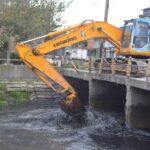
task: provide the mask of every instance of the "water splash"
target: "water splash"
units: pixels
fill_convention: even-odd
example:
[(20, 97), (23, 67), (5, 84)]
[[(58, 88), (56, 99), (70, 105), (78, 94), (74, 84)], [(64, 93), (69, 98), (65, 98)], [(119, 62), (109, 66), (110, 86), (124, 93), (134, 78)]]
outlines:
[[(136, 150), (137, 146), (143, 148), (150, 146), (150, 142), (149, 141), (150, 137), (149, 133), (139, 130), (135, 130), (126, 128), (124, 123), (124, 119), (122, 114), (115, 113), (99, 112), (92, 110), (87, 110), (84, 116), (77, 118), (73, 118), (68, 116), (64, 113), (58, 108), (48, 108), (44, 109), (36, 109), (25, 111), (18, 113), (10, 114), (4, 117), (0, 117), (0, 127), (1, 131), (6, 129), (12, 130), (17, 132), (13, 134), (16, 134), (21, 130), (29, 131), (33, 134), (38, 132), (42, 136), (46, 136), (47, 140), (52, 142), (51, 145), (52, 146), (58, 145), (61, 149), (63, 145), (65, 150), (105, 150), (114, 150), (126, 148), (126, 149), (130, 148), (134, 150), (133, 146), (133, 144), (138, 145), (136, 146), (134, 146)], [(13, 137), (15, 135), (8, 135)], [(38, 146), (37, 149), (38, 150)]]

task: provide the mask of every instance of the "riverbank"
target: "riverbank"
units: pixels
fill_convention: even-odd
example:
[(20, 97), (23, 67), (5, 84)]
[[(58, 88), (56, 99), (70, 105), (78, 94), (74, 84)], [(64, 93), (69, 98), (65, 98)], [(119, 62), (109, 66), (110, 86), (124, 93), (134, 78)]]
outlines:
[(15, 105), (19, 105), (23, 103), (25, 103), (29, 101), (34, 101), (48, 99), (54, 99), (59, 97), (59, 99), (62, 99), (59, 94), (56, 94), (53, 90), (48, 88), (44, 83), (38, 81), (32, 80), (3, 80), (1, 81), (0, 82), (0, 110), (9, 107), (14, 107)]
[(29, 96), (30, 98), (31, 92), (29, 91), (23, 91), (19, 90), (9, 91), (7, 89), (7, 85), (9, 85), (5, 82), (1, 82), (0, 85), (0, 110), (5, 109), (8, 107), (9, 107), (21, 104), (26, 102), (29, 101)]
[(10, 92), (0, 91), (0, 110), (5, 109), (8, 107), (9, 107), (21, 104), (26, 102), (29, 101), (29, 96), (31, 93), (19, 91), (14, 91)]

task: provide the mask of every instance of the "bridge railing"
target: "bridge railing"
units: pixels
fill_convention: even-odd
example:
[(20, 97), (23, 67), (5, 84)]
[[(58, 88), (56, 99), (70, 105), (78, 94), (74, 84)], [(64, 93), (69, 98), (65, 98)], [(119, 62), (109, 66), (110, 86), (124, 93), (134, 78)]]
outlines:
[(0, 64), (8, 65), (12, 64), (15, 65), (19, 65), (24, 64), (22, 60), (20, 59), (6, 59), (0, 58)]
[[(72, 59), (65, 57), (62, 56), (56, 59), (47, 60), (55, 66), (67, 69), (73, 69), (76, 71), (85, 71), (91, 73), (93, 72), (94, 73), (100, 74), (105, 73), (114, 75), (116, 74), (123, 75), (129, 77), (150, 77), (150, 59), (143, 61), (144, 60), (139, 61), (135, 60), (137, 59), (129, 58), (125, 60), (107, 59), (102, 58), (100, 59), (96, 59), (91, 57), (88, 59), (82, 60), (84, 59)], [(14, 65), (24, 65), (24, 63), (19, 59), (0, 59), (0, 64), (4, 64), (7, 65), (8, 63)]]
[[(66, 61), (61, 60), (61, 67), (75, 69), (73, 70), (80, 71), (85, 71), (92, 72), (100, 74), (104, 73), (115, 74), (123, 75), (129, 77), (150, 77), (150, 59), (148, 60), (139, 60), (131, 58), (130, 58), (123, 60), (113, 59), (109, 59), (109, 60), (101, 58), (102, 59), (95, 60), (91, 58), (87, 60), (72, 59), (70, 60), (64, 60)], [(68, 63), (65, 63), (66, 62)]]

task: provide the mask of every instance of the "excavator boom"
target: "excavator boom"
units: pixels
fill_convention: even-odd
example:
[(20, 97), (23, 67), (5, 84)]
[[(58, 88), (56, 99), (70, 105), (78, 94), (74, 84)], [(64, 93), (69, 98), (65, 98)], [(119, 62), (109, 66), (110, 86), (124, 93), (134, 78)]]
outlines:
[(52, 38), (51, 40), (41, 44), (36, 47), (34, 51), (36, 54), (40, 54), (42, 55), (65, 47), (70, 46), (79, 42), (82, 42), (90, 39), (97, 38), (102, 38), (106, 39), (111, 43), (118, 49), (120, 49), (121, 46), (120, 43), (122, 32), (122, 30), (116, 27), (105, 22), (95, 22), (93, 21), (89, 23), (84, 22), (79, 25), (76, 26), (71, 28), (71, 27), (68, 28), (61, 31), (57, 31), (53, 33), (53, 32), (48, 34), (48, 37)]

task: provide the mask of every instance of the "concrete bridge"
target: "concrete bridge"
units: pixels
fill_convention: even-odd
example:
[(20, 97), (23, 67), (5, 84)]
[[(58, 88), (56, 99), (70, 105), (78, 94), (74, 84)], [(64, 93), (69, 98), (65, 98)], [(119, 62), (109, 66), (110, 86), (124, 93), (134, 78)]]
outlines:
[[(79, 94), (79, 96), (83, 101), (85, 104), (89, 105), (90, 108), (96, 109), (102, 111), (121, 111), (125, 113), (126, 124), (131, 127), (138, 128), (150, 128), (150, 116), (149, 118), (150, 112), (150, 82), (145, 78), (133, 78), (120, 75), (104, 74), (99, 74), (94, 72), (82, 71), (76, 71), (72, 69), (65, 69), (59, 68), (59, 70), (65, 77), (75, 88)], [(28, 70), (25, 66), (18, 65), (14, 65), (8, 66), (0, 65), (0, 80), (9, 79), (35, 79), (35, 77), (32, 72)]]
[[(150, 83), (145, 77), (143, 78), (129, 78), (125, 76), (108, 74), (103, 74), (91, 73), (83, 71), (79, 72), (72, 70), (67, 70), (61, 69), (62, 74), (65, 76), (70, 78), (69, 82), (70, 81), (72, 85), (76, 87), (76, 88), (80, 95), (83, 91), (85, 95), (88, 95), (89, 105), (92, 108), (107, 111), (124, 111), (125, 113), (126, 124), (131, 127), (140, 128), (150, 128), (150, 116), (149, 118), (150, 112)], [(85, 84), (88, 84), (88, 91), (86, 87), (85, 89)], [(72, 81), (77, 78), (76, 83)]]

